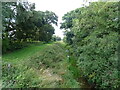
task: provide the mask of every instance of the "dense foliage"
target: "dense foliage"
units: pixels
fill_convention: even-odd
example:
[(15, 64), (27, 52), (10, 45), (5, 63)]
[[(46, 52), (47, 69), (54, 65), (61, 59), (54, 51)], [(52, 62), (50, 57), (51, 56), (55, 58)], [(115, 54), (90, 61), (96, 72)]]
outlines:
[(108, 87), (112, 88), (116, 88), (120, 86), (120, 81), (118, 77), (118, 71), (117, 67), (118, 59), (117, 51), (118, 45), (118, 38), (119, 32), (118, 27), (120, 24), (120, 22), (118, 22), (118, 3), (114, 2), (95, 2), (89, 4), (91, 5), (80, 8), (79, 8), (68, 13), (63, 16), (64, 23), (61, 23), (61, 28), (63, 28), (67, 30), (65, 31), (66, 37), (66, 41), (71, 47), (70, 52), (70, 54), (77, 58), (75, 59), (80, 72), (82, 71), (82, 76), (86, 78), (91, 83), (95, 84), (96, 88), (108, 88)]
[(9, 50), (11, 50), (10, 51), (15, 49), (22, 48), (24, 45), (25, 47), (25, 42), (32, 41), (42, 41), (47, 42), (51, 40), (54, 33), (54, 27), (51, 25), (53, 24), (57, 25), (58, 18), (56, 14), (50, 11), (44, 11), (46, 12), (39, 11), (35, 11), (35, 4), (27, 2), (3, 2), (2, 5), (2, 15), (3, 27), (2, 31), (3, 47), (3, 53)]

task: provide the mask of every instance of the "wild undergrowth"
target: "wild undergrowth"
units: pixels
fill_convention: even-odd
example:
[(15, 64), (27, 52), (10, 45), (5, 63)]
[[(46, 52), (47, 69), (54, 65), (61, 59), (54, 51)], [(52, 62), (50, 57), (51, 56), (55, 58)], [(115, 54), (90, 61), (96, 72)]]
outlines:
[[(71, 73), (69, 69), (70, 63), (69, 65), (67, 55), (65, 51), (64, 44), (62, 43), (53, 43), (46, 46), (44, 46), (44, 49), (40, 49), (40, 47), (38, 48), (38, 45), (35, 47), (34, 48), (39, 49), (34, 55), (32, 55), (28, 58), (25, 57), (19, 64), (19, 60), (17, 63), (12, 62), (12, 60), (8, 60), (6, 62), (4, 57), (2, 68), (3, 73), (2, 71), (3, 88), (26, 88), (31, 87), (48, 88), (72, 88), (79, 87), (79, 83), (74, 79), (74, 76), (72, 72)], [(19, 55), (18, 51), (16, 54), (18, 53)], [(10, 62), (7, 62), (8, 61)]]

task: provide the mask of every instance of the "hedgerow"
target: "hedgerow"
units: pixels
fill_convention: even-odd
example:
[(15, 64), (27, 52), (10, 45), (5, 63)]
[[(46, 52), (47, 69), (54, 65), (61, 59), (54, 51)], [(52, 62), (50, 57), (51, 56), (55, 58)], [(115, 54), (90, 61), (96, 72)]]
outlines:
[[(98, 88), (108, 88), (108, 87), (112, 88), (116, 88), (120, 86), (120, 81), (118, 77), (118, 71), (117, 67), (118, 63), (118, 45), (119, 39), (118, 41), (119, 35), (119, 31), (118, 27), (120, 24), (118, 21), (118, 3), (116, 2), (93, 2), (95, 3), (90, 3), (90, 5), (72, 11), (66, 14), (65, 15), (63, 18), (64, 20), (62, 28), (68, 28), (65, 30), (69, 33), (72, 32), (73, 36), (68, 36), (70, 35), (66, 34), (67, 39), (65, 40), (69, 40), (73, 43), (68, 43), (71, 47), (70, 51), (76, 58), (77, 65), (80, 71), (80, 73), (82, 69), (82, 76), (87, 78), (88, 82), (90, 83), (94, 83), (97, 89)], [(70, 26), (66, 26), (69, 25), (65, 23), (72, 23), (72, 25)], [(69, 21), (69, 19), (72, 19), (72, 21)], [(70, 30), (67, 31), (67, 30), (68, 29)], [(67, 41), (65, 42), (70, 42), (68, 41)]]

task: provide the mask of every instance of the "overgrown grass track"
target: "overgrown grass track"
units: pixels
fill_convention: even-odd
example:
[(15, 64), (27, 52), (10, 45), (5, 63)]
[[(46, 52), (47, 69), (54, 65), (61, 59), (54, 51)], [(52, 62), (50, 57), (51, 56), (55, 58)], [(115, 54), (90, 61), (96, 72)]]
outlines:
[(3, 87), (6, 88), (18, 88), (31, 87), (50, 88), (79, 88), (80, 86), (78, 82), (73, 78), (73, 74), (68, 70), (69, 65), (67, 55), (65, 51), (66, 49), (64, 48), (65, 44), (61, 42), (57, 42), (55, 43), (40, 45), (32, 45), (26, 48), (14, 52), (8, 53), (10, 54), (3, 55), (3, 68), (2, 66), (3, 72), (3, 78), (2, 76), (3, 82)]

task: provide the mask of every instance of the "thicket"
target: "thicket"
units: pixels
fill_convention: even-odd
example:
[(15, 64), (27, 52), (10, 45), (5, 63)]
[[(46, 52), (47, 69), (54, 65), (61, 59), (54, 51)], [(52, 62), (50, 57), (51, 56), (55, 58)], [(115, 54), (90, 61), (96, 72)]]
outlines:
[(35, 4), (33, 3), (25, 2), (21, 2), (17, 1), (19, 2), (3, 2), (2, 5), (2, 20), (3, 24), (2, 35), (2, 40), (3, 44), (2, 47), (3, 53), (8, 51), (12, 51), (23, 47), (26, 46), (26, 42), (38, 41), (49, 42), (52, 38), (53, 33), (54, 35), (54, 27), (51, 25), (53, 24), (57, 25), (58, 18), (56, 14), (54, 12), (48, 11), (43, 12), (41, 11), (36, 11), (35, 8)]
[(70, 50), (71, 55), (72, 55), (76, 58), (75, 61), (78, 68), (81, 73), (82, 77), (83, 77), (87, 78), (88, 82), (94, 84), (95, 84), (96, 88), (116, 88), (120, 87), (120, 80), (118, 74), (118, 51), (117, 53), (118, 45), (119, 39), (118, 41), (119, 35), (119, 26), (120, 24), (118, 16), (119, 11), (118, 9), (119, 3), (115, 2), (92, 2), (94, 3), (90, 3), (89, 6), (85, 6), (72, 11), (67, 13), (63, 17), (64, 22), (62, 23), (61, 24), (61, 29), (66, 29), (65, 33), (66, 35), (65, 39), (69, 46), (71, 47)]

